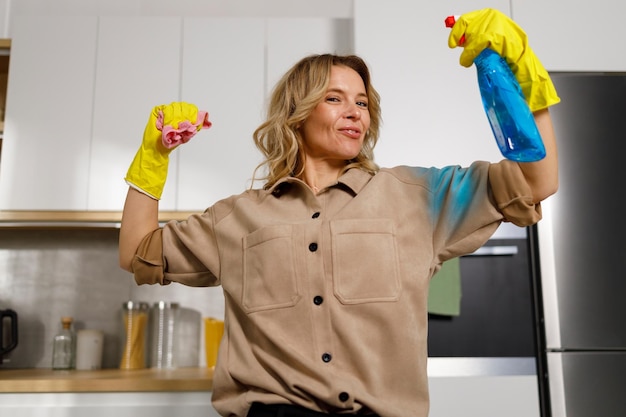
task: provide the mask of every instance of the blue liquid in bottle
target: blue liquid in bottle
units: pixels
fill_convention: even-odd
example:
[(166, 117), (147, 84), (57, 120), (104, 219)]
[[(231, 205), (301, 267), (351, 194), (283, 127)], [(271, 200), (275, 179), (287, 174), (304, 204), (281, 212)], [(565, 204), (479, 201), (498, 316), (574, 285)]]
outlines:
[(546, 151), (532, 113), (527, 104), (518, 82), (508, 65), (502, 57), (491, 49), (484, 49), (474, 61), (477, 70), (478, 82), (484, 108), (496, 141), (503, 156), (508, 159), (519, 162), (532, 162), (537, 161), (545, 157)]
[[(545, 148), (531, 111), (528, 105), (518, 82), (505, 60), (496, 51), (486, 48), (473, 60), (477, 70), (479, 88), (484, 108), (496, 141), (503, 156), (508, 159), (519, 162), (533, 162), (543, 159), (546, 154)], [(448, 16), (445, 20), (446, 27), (451, 28), (456, 22), (456, 16)], [(461, 45), (466, 41), (462, 35), (459, 44)]]

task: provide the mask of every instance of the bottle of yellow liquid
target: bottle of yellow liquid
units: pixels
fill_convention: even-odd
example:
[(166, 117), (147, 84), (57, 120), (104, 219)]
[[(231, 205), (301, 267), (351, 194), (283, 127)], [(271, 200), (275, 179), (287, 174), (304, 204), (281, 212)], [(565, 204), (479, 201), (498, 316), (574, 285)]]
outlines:
[(216, 365), (219, 347), (224, 331), (224, 321), (217, 319), (209, 317), (204, 318), (205, 336), (205, 347), (207, 367), (211, 368)]

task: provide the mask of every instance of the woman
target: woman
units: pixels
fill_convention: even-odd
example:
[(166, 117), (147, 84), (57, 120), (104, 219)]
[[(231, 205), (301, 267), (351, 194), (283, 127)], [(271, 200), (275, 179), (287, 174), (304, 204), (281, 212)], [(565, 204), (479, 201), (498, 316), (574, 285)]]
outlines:
[[(378, 168), (372, 159), (381, 120), (378, 94), (372, 85), (367, 65), (357, 56), (318, 55), (302, 59), (279, 81), (271, 99), (267, 121), (254, 132), (255, 142), (266, 158), (266, 186), (221, 200), (201, 214), (158, 228), (158, 199), (166, 173), (167, 152), (154, 129), (155, 118), (166, 124), (186, 120), (194, 122), (193, 134), (204, 125), (194, 105), (179, 103), (156, 108), (144, 134), (144, 143), (126, 178), (131, 186), (126, 201), (120, 235), (120, 260), (122, 267), (134, 273), (137, 284), (178, 282), (193, 286), (223, 285), (225, 300), (225, 330), (214, 378), (213, 405), (224, 416), (273, 416), (347, 414), (391, 416), (427, 416), (429, 404), (426, 369), (427, 297), (429, 280), (445, 260), (474, 251), (487, 240), (503, 220), (526, 226), (540, 220), (540, 202), (557, 190), (557, 165), (555, 139), (547, 106), (559, 102), (548, 78), (547, 89), (535, 84), (529, 102), (542, 102), (534, 115), (548, 153), (540, 162), (520, 164), (506, 160), (496, 164), (477, 162), (467, 168), (445, 167), (441, 169), (412, 167)], [(473, 45), (472, 27), (484, 33), (483, 23), (497, 19), (497, 33), (515, 24), (492, 9), (460, 17), (468, 48)], [(534, 69), (541, 65), (530, 55)], [(458, 39), (462, 33), (452, 33), (450, 39)], [(145, 191), (156, 184), (155, 192)], [(142, 163), (155, 158), (158, 163)]]

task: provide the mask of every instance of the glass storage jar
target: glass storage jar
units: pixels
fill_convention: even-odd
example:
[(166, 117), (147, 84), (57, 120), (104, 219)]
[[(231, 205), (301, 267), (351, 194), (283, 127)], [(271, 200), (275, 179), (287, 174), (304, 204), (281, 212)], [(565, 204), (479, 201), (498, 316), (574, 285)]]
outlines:
[(147, 348), (147, 335), (149, 315), (149, 307), (148, 303), (142, 302), (128, 301), (123, 304), (122, 309), (122, 353), (120, 363), (120, 369), (141, 369), (146, 368), (147, 362), (146, 358)]

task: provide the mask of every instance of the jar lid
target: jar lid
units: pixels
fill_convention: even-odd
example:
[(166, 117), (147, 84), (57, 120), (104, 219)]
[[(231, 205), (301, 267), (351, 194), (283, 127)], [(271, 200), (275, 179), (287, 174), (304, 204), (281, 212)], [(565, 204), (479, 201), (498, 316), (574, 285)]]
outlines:
[(128, 302), (123, 303), (123, 309), (126, 310), (145, 310), (149, 309), (149, 304), (145, 302), (130, 301), (126, 301)]
[(171, 302), (159, 301), (153, 304), (154, 309), (164, 310), (165, 309), (175, 309), (179, 308), (179, 303), (175, 302)]

